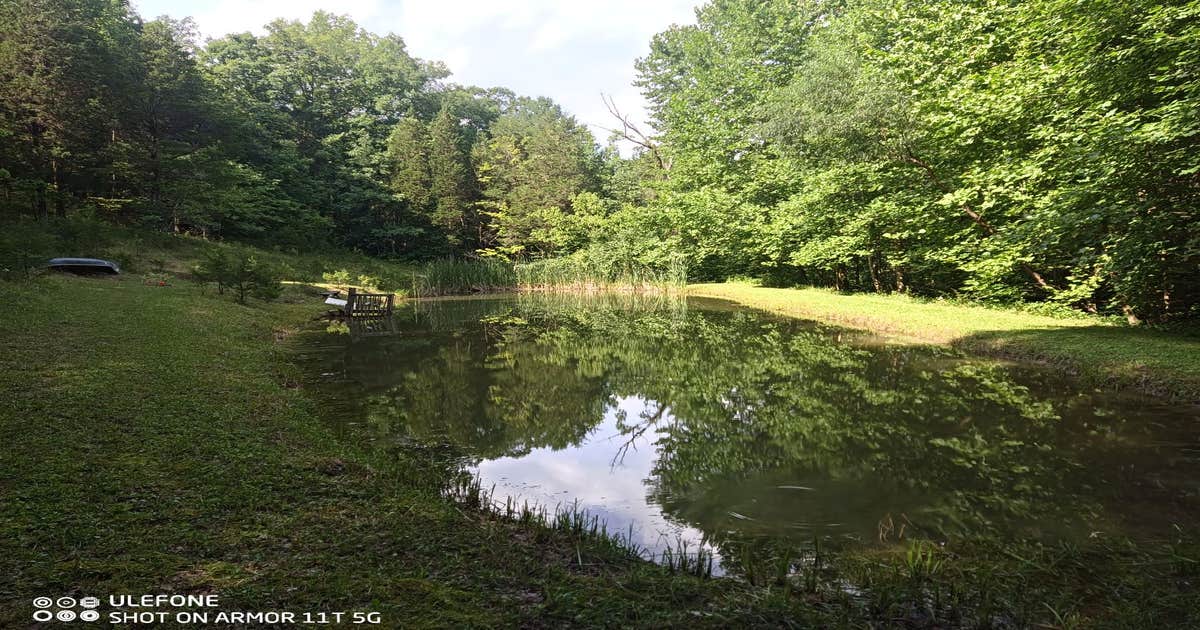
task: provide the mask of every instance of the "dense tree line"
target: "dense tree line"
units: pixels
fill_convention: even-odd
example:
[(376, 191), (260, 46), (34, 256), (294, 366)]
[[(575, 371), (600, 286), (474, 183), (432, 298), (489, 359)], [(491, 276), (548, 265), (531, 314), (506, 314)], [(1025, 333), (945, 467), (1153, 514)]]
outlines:
[(656, 132), (613, 121), (639, 148), (628, 160), (598, 146), (589, 131), (549, 100), (445, 83), (445, 66), (411, 57), (399, 36), (369, 34), (346, 18), (317, 12), (308, 23), (275, 21), (261, 35), (235, 34), (200, 45), (189, 21), (141, 20), (123, 0), (5, 0), (0, 6), (0, 200), (8, 216), (86, 213), (157, 228), (297, 248), (329, 243), (387, 257), (494, 256), (512, 260), (572, 255), (598, 266), (663, 268), (685, 262), (694, 280), (752, 276), (776, 283), (1005, 301), (1036, 301), (1148, 320), (1185, 319), (1200, 310), (1200, 2), (1190, 0), (714, 0), (697, 10), (697, 22), (658, 33), (637, 69)]
[(144, 22), (124, 0), (7, 0), (0, 4), (0, 182), (4, 214), (38, 217), (89, 214), (124, 223), (286, 247), (347, 246), (378, 255), (420, 259), (502, 247), (511, 254), (524, 254), (522, 240), (539, 227), (537, 216), (568, 210), (575, 194), (598, 191), (605, 162), (591, 134), (550, 101), (520, 97), (505, 89), (480, 89), (443, 83), (449, 71), (440, 63), (412, 58), (399, 36), (369, 34), (347, 18), (319, 12), (306, 23), (279, 20), (267, 25), (265, 35), (234, 34), (199, 45), (193, 23), (163, 18)]
[(943, 0), (767, 0), (715, 0), (698, 11), (697, 25), (673, 28), (654, 37), (651, 54), (639, 61), (640, 83), (650, 100), (670, 168), (655, 205), (661, 212), (700, 215), (684, 223), (696, 230), (678, 235), (693, 257), (693, 269), (714, 277), (735, 272), (767, 276), (781, 282), (829, 285), (843, 289), (967, 295), (984, 299), (1053, 301), (1083, 309), (1158, 319), (1195, 315), (1200, 296), (1200, 2), (1152, 0)]

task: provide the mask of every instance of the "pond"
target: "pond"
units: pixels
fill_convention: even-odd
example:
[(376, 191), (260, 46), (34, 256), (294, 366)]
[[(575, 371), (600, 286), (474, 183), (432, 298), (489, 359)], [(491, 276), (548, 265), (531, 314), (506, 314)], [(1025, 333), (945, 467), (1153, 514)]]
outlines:
[(901, 344), (866, 334), (773, 316), (706, 299), (523, 295), (492, 298), (415, 302), (401, 306), (392, 320), (348, 331), (338, 326), (300, 336), (302, 360), (342, 437), (387, 449), (437, 444), (494, 492), (494, 500), (584, 509), (655, 558), (682, 545), (712, 552), (718, 573), (738, 571), (739, 551), (749, 545), (889, 545), (912, 539), (947, 540), (956, 537), (1057, 540), (1101, 535), (1158, 538), (1200, 514), (1200, 430), (1196, 409), (1089, 389), (1048, 369), (967, 357), (945, 348)]

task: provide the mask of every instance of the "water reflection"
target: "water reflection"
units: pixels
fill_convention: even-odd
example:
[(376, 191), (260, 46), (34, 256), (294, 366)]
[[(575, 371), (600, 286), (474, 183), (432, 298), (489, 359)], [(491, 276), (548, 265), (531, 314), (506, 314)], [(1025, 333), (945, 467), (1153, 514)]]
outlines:
[(1047, 374), (958, 357), (936, 349), (881, 344), (877, 340), (740, 310), (719, 302), (621, 298), (579, 299), (530, 297), (421, 303), (402, 308), (383, 336), (313, 334), (307, 349), (323, 391), (355, 425), (341, 427), (353, 439), (450, 443), (496, 494), (548, 505), (578, 503), (619, 531), (633, 527), (635, 541), (656, 552), (682, 539), (714, 545), (728, 570), (737, 571), (739, 550), (749, 544), (801, 546), (818, 539), (865, 544), (917, 536), (1073, 537), (1103, 532), (1153, 535), (1198, 513), (1195, 410), (1165, 407), (1142, 399), (1083, 392)]
[(575, 501), (593, 516), (598, 516), (611, 532), (618, 533), (639, 548), (653, 552), (676, 546), (681, 541), (687, 541), (693, 549), (698, 548), (705, 535), (699, 529), (681, 524), (665, 515), (659, 506), (647, 498), (646, 481), (652, 474), (656, 458), (655, 445), (660, 435), (654, 430), (631, 435), (622, 430), (618, 418), (629, 413), (637, 414), (647, 403), (637, 398), (626, 398), (617, 401), (615, 406), (607, 409), (601, 422), (578, 444), (569, 448), (540, 447), (519, 456), (483, 460), (474, 470), (490, 487), (494, 483), (498, 496), (547, 507), (552, 512), (560, 506), (573, 506)]

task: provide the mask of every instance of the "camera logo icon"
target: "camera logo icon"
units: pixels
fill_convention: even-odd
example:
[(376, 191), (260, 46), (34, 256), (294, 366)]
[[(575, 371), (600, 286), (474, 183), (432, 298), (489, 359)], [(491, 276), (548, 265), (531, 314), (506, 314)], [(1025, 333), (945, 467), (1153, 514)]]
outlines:
[[(50, 597), (40, 596), (32, 599), (35, 610), (32, 616), (35, 621), (44, 622), (55, 620), (63, 622), (70, 622), (76, 619), (87, 622), (100, 620), (101, 614), (94, 609), (100, 606), (101, 602), (100, 598), (92, 596), (83, 597), (78, 599), (68, 596), (63, 596), (56, 599)], [(77, 613), (71, 609), (78, 605), (85, 609)], [(51, 608), (59, 608), (56, 612)]]

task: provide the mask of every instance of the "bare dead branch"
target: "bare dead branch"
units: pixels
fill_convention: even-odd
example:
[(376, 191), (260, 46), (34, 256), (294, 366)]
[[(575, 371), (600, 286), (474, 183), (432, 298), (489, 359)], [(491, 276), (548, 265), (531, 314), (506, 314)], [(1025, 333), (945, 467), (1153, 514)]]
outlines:
[(628, 115), (621, 112), (610, 95), (601, 93), (601, 98), (608, 112), (621, 123), (621, 129), (614, 129), (606, 128), (606, 130), (616, 134), (628, 141), (647, 150), (652, 154), (660, 168), (665, 171), (670, 171), (670, 162), (664, 159), (661, 153), (659, 144), (646, 134), (634, 123), (630, 119)]

